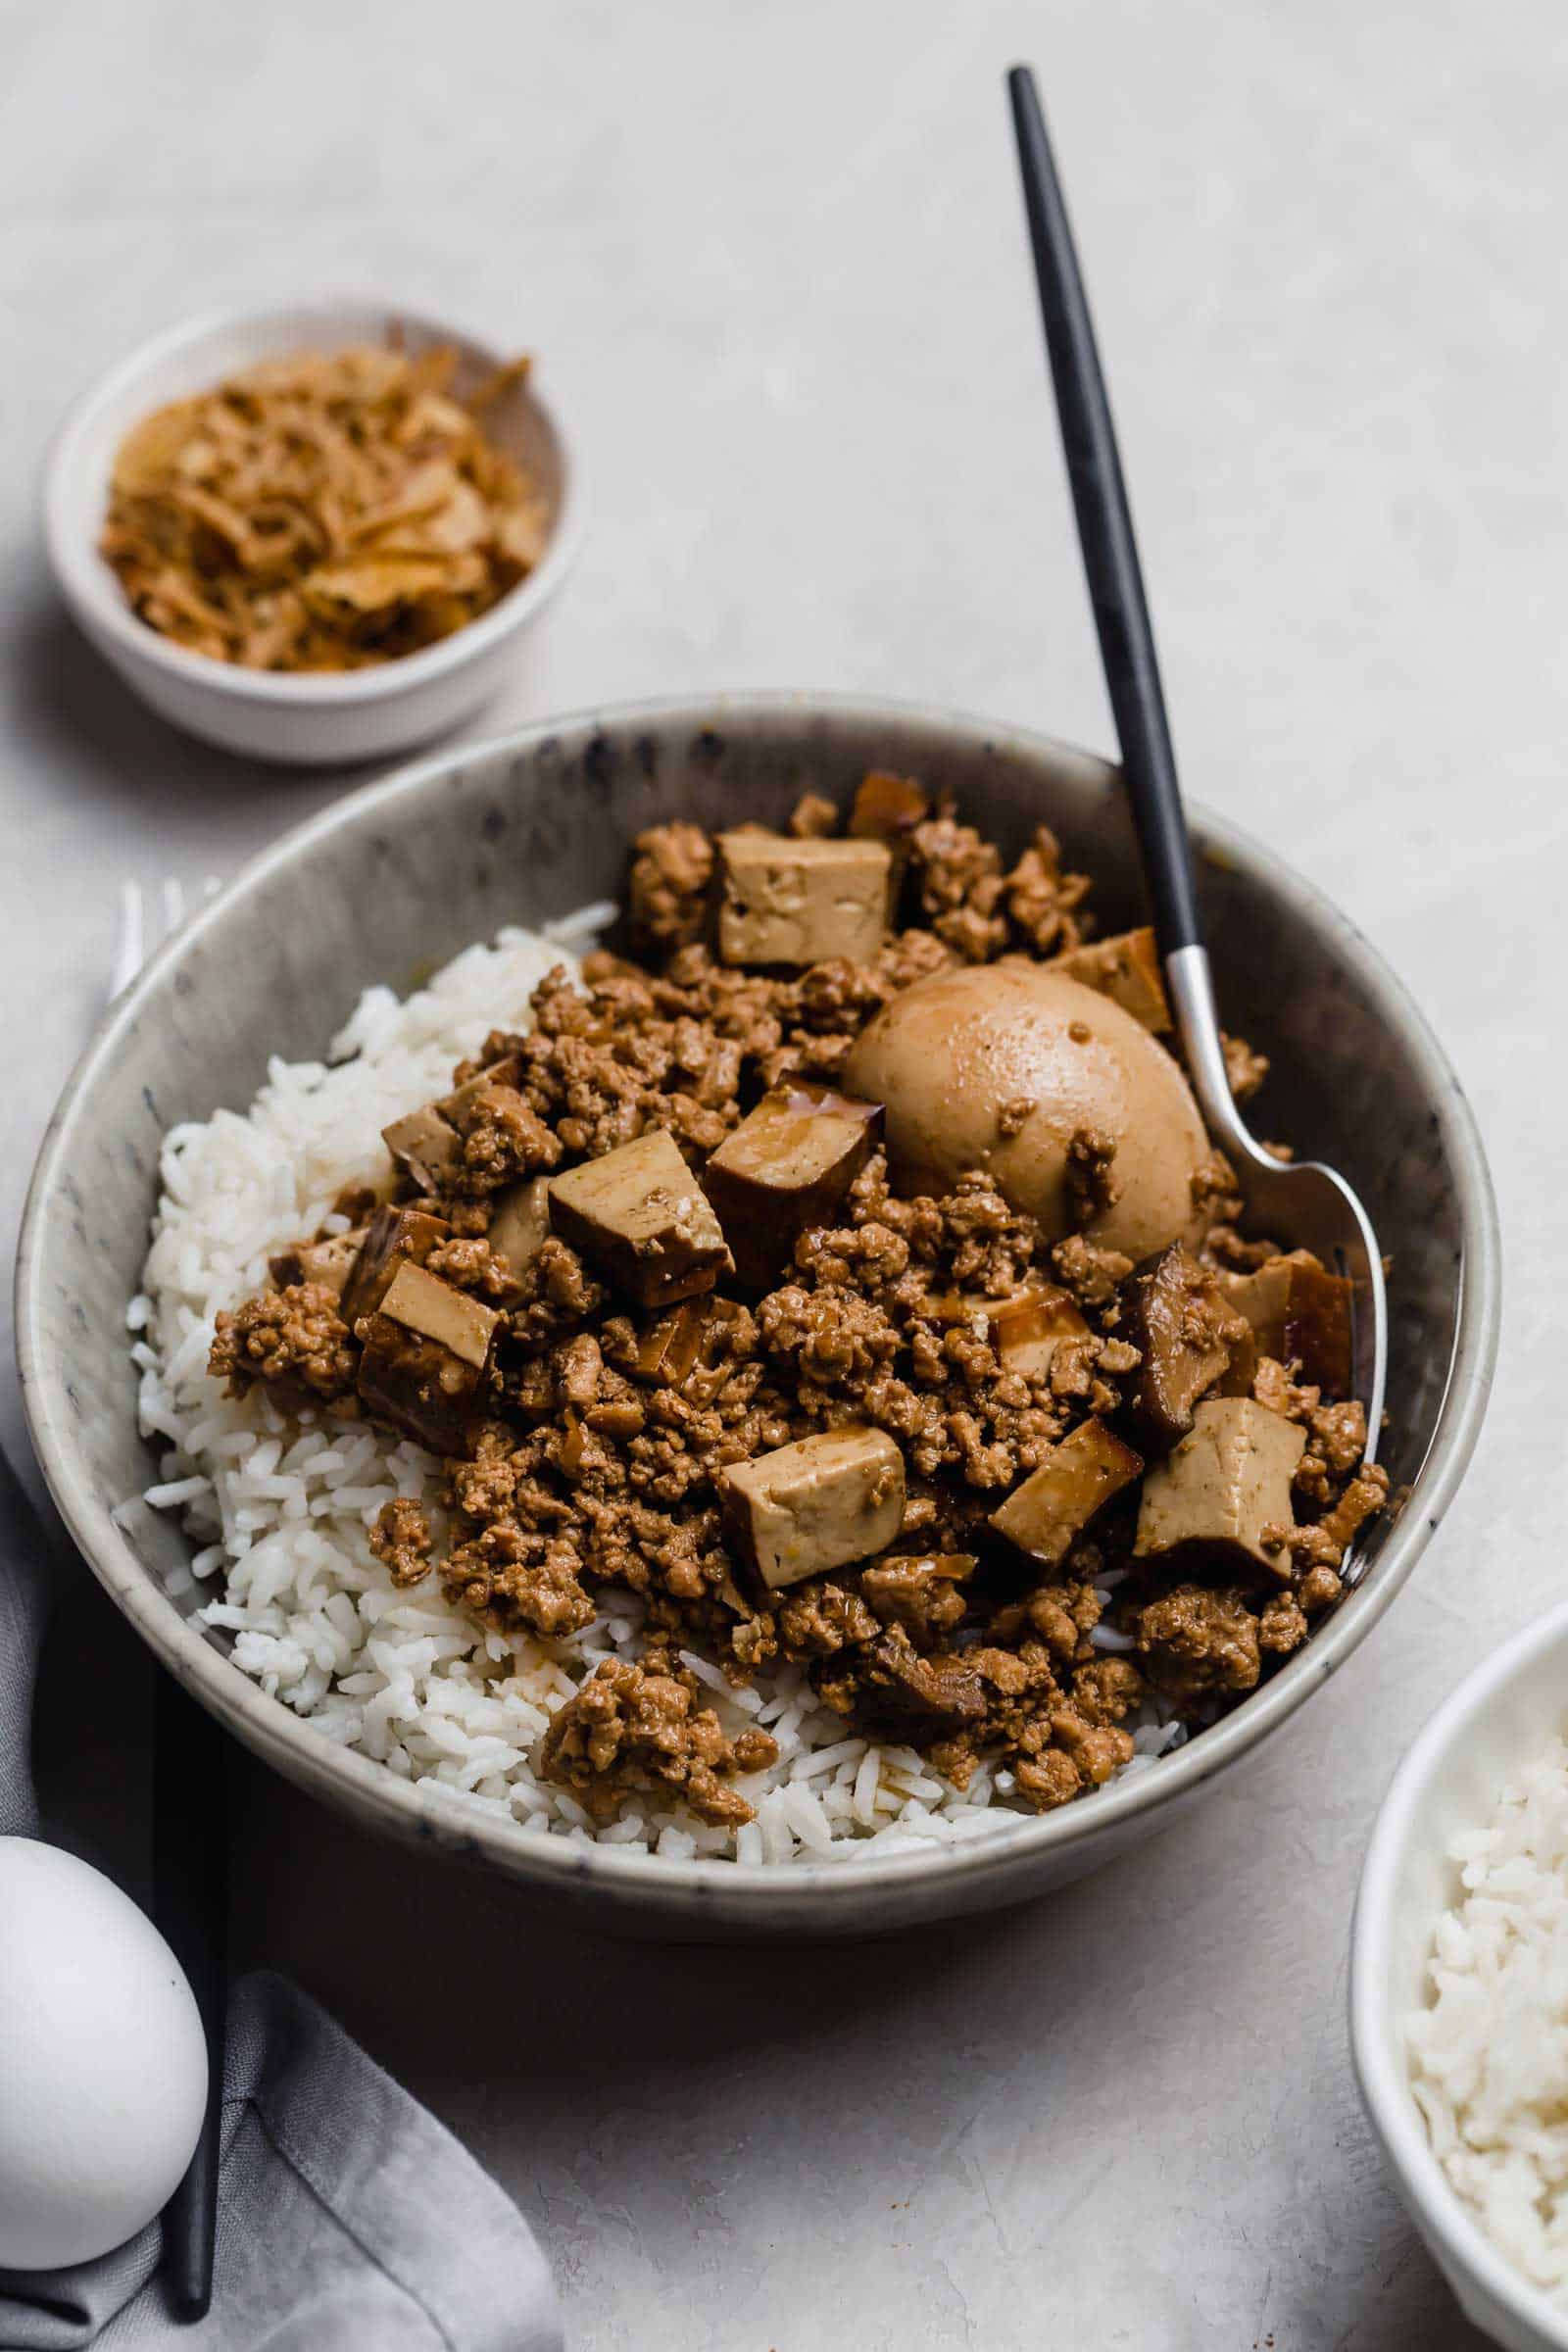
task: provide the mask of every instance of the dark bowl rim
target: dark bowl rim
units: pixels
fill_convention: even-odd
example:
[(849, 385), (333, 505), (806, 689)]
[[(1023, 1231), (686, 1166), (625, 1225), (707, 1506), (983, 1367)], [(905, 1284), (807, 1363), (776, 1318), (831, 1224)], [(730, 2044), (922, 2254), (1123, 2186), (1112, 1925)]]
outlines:
[(982, 1838), (830, 1863), (742, 1864), (704, 1857), (685, 1860), (535, 1834), (470, 1806), (439, 1782), (405, 1782), (370, 1758), (342, 1746), (267, 1693), (186, 1620), (142, 1565), (75, 1458), (64, 1372), (51, 1361), (43, 1325), (53, 1205), (70, 1174), (75, 1132), (90, 1107), (96, 1072), (115, 1057), (148, 1001), (195, 940), (212, 936), (250, 894), (339, 832), (379, 820), (474, 762), (521, 755), (553, 738), (634, 728), (697, 733), (739, 723), (825, 718), (864, 726), (925, 728), (967, 750), (1115, 776), (1111, 763), (1043, 733), (894, 699), (795, 691), (752, 691), (641, 700), (539, 719), (498, 737), (447, 747), (343, 797), (262, 851), (168, 941), (103, 1017), (67, 1083), (43, 1138), (26, 1200), (16, 1275), (17, 1351), (28, 1429), (55, 1506), (92, 1570), (161, 1661), (199, 1701), (269, 1763), (410, 1838), (429, 1838), (541, 1889), (598, 1893), (623, 1907), (685, 1917), (774, 1911), (780, 1927), (820, 1925), (851, 1896), (942, 1886), (963, 1910), (1024, 1894), (1048, 1854), (1065, 1858), (1193, 1791), (1256, 1748), (1343, 1664), (1394, 1601), (1452, 1499), (1479, 1437), (1495, 1366), (1500, 1311), (1500, 1245), (1494, 1190), (1474, 1115), (1445, 1053), (1405, 986), (1333, 901), (1245, 832), (1194, 806), (1191, 826), (1200, 856), (1249, 873), (1322, 931), (1410, 1057), (1439, 1121), (1458, 1199), (1464, 1259), (1448, 1378), (1425, 1459), (1372, 1572), (1278, 1674), (1207, 1732), (1146, 1769), (1044, 1817), (1023, 1817)]

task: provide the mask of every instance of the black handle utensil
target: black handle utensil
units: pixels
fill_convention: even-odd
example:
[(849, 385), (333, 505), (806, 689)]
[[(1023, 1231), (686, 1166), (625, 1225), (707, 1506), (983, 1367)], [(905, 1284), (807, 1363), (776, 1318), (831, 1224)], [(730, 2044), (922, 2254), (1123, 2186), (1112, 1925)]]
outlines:
[(208, 2098), (200, 2136), (186, 2173), (164, 2211), (163, 2274), (176, 2317), (188, 2323), (204, 2317), (211, 2303), (214, 2271), (226, 1996), (226, 1747), (222, 1731), (170, 1674), (159, 1672), (155, 1696), (153, 1818), (153, 1915), (189, 1980), (201, 2015), (209, 2057)]
[(1257, 1143), (1240, 1117), (1230, 1091), (1207, 954), (1203, 946), (1190, 842), (1129, 505), (1093, 326), (1045, 120), (1031, 70), (1017, 66), (1007, 79), (1044, 325), (1083, 557), (1130, 801), (1175, 1023), (1204, 1123), (1236, 1166), (1252, 1219), (1263, 1229), (1309, 1249), (1353, 1284), (1355, 1391), (1367, 1407), (1369, 1461), (1374, 1457), (1382, 1420), (1387, 1349), (1387, 1315), (1380, 1250), (1365, 1209), (1343, 1176), (1319, 1163), (1283, 1164)]
[(1104, 380), (1054, 158), (1032, 72), (1021, 66), (1007, 75), (1028, 220), (1058, 416), (1108, 693), (1122, 752), (1123, 778), (1134, 807), (1159, 950), (1164, 956), (1200, 941), (1189, 841), (1145, 589)]

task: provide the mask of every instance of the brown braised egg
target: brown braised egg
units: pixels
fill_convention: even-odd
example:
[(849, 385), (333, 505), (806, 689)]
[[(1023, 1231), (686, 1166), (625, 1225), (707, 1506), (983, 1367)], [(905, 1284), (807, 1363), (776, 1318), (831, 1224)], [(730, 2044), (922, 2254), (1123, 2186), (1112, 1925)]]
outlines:
[(1077, 1230), (1139, 1260), (1175, 1241), (1199, 1239), (1192, 1179), (1211, 1152), (1188, 1083), (1171, 1054), (1115, 1001), (1048, 966), (1011, 958), (931, 974), (899, 994), (858, 1039), (844, 1069), (845, 1090), (885, 1105), (885, 1137), (893, 1180), (902, 1193), (942, 1195), (965, 1169), (984, 1168), (1014, 1206), (1035, 1215), (1053, 1240)]

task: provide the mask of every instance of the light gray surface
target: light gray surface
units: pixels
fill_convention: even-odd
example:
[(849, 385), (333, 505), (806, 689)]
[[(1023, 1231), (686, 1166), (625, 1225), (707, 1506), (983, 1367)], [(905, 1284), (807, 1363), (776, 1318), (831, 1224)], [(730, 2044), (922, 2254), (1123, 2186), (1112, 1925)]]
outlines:
[[(181, 745), (133, 709), (52, 613), (30, 531), (38, 453), (73, 389), (143, 334), (188, 311), (336, 278), (514, 319), (584, 434), (595, 515), (581, 570), (528, 645), (499, 718), (649, 691), (800, 682), (944, 700), (1102, 744), (1108, 733), (1032, 319), (999, 76), (1015, 53), (1042, 68), (1111, 371), (1189, 783), (1333, 891), (1417, 990), (1473, 1094), (1498, 1180), (1512, 1276), (1500, 1385), (1475, 1472), (1419, 1575), (1376, 1638), (1254, 1773), (1163, 1841), (1031, 1913), (871, 1953), (644, 1953), (543, 1936), (506, 1895), (361, 1839), (253, 1769), (242, 1778), (240, 1954), (291, 1967), (513, 2186), (558, 2263), (576, 2343), (593, 2351), (1033, 2344), (1066, 2328), (1106, 2347), (1471, 2345), (1392, 2197), (1356, 2110), (1344, 2049), (1344, 1930), (1369, 1816), (1413, 1727), (1476, 1652), (1558, 1592), (1560, 1057), (1567, 476), (1561, 418), (1564, 32), (1545, 0), (1499, 17), (1398, 0), (1299, 7), (1077, 5), (505, 6), (213, 9), (189, 0), (25, 8), (7, 0), (8, 135), (0, 156), (0, 307), (7, 324), (0, 479), (4, 1000), (14, 1059), (0, 1210), (12, 1222), (30, 1147), (90, 1008), (121, 873), (224, 869), (332, 787), (254, 774)], [(55, 1783), (122, 1855), (135, 1855), (146, 1672), (91, 1592), (57, 1640), (46, 1701)], [(74, 1671), (93, 1678), (88, 1721), (67, 1703)]]

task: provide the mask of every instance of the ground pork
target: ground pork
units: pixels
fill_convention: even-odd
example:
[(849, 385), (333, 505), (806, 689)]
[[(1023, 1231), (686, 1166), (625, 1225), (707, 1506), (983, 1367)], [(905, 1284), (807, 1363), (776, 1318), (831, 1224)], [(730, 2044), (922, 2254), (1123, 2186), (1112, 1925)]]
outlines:
[(637, 836), (628, 884), (631, 928), (640, 945), (660, 953), (685, 944), (700, 937), (706, 917), (706, 899), (714, 864), (714, 851), (707, 834), (695, 824), (676, 822), (650, 828)]
[(553, 1719), (540, 1746), (539, 1768), (544, 1777), (572, 1788), (597, 1819), (611, 1819), (627, 1793), (664, 1788), (679, 1793), (701, 1819), (735, 1827), (753, 1818), (754, 1808), (738, 1790), (724, 1785), (720, 1775), (760, 1770), (777, 1760), (777, 1744), (767, 1733), (749, 1728), (733, 1743), (725, 1739), (713, 1709), (695, 1704), (700, 1686), (688, 1670), (674, 1670), (664, 1652), (651, 1652), (643, 1662), (605, 1660)]
[(1258, 1620), (1242, 1590), (1232, 1587), (1215, 1589), (1183, 1583), (1162, 1597), (1138, 1611), (1135, 1634), (1149, 1678), (1168, 1696), (1189, 1705), (1217, 1693), (1243, 1693), (1256, 1686), (1261, 1672)]
[(220, 1311), (208, 1363), (213, 1376), (225, 1381), (228, 1396), (242, 1397), (258, 1383), (264, 1383), (287, 1399), (335, 1400), (353, 1393), (359, 1354), (338, 1311), (338, 1294), (318, 1283), (301, 1283), (254, 1296), (233, 1311)]
[(427, 1515), (418, 1501), (399, 1496), (383, 1504), (369, 1535), (370, 1549), (387, 1567), (395, 1586), (408, 1587), (419, 1583), (429, 1572), (434, 1540)]

